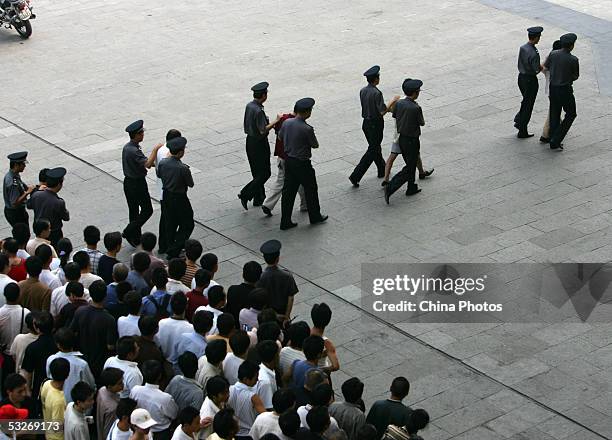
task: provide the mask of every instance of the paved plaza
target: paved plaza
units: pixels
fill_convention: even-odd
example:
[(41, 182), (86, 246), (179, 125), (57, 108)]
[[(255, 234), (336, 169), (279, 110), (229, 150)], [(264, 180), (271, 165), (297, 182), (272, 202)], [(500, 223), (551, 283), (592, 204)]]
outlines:
[[(491, 440), (612, 439), (612, 324), (391, 324), (360, 311), (361, 264), (372, 262), (608, 262), (612, 253), (612, 0), (492, 0), (349, 2), (208, 1), (175, 3), (158, 0), (77, 0), (69, 2), (38, 0), (32, 40), (22, 42), (14, 31), (0, 30), (4, 85), (0, 102), (0, 153), (30, 150), (24, 181), (33, 183), (41, 167), (63, 166), (69, 169), (62, 194), (72, 215), (63, 232), (80, 245), (85, 224), (97, 224), (103, 232), (124, 229), (128, 213), (122, 190), (121, 149), (126, 141), (124, 126), (136, 119), (145, 119), (145, 155), (172, 128), (178, 128), (189, 141), (184, 161), (192, 167), (196, 187), (189, 192), (198, 224), (193, 235), (222, 260), (219, 279), (225, 286), (239, 282), (243, 263), (262, 259), (257, 251), (263, 241), (276, 237), (284, 243), (281, 263), (295, 274), (301, 286), (293, 313), (308, 321), (311, 304), (324, 301), (333, 308), (333, 320), (327, 334), (339, 348), (341, 370), (333, 375), (335, 389), (349, 376), (359, 376), (365, 383), (366, 405), (386, 396), (393, 376), (404, 375), (412, 382), (408, 405), (428, 410), (433, 422), (423, 435), (427, 440)], [(269, 219), (257, 208), (242, 209), (236, 195), (250, 178), (242, 127), (243, 107), (250, 98), (250, 85), (260, 81), (270, 82), (267, 115), (290, 111), (296, 99), (309, 95), (317, 99), (311, 120), (322, 147), (313, 154), (323, 212), (331, 216), (325, 225), (309, 226), (306, 213), (293, 214), (300, 227), (280, 232), (280, 204)], [(347, 178), (367, 147), (361, 128), (358, 90), (364, 83), (361, 73), (373, 64), (382, 65), (380, 87), (387, 100), (401, 92), (401, 81), (408, 76), (424, 80), (420, 101), (426, 122), (421, 141), (424, 166), (436, 168), (432, 179), (421, 183), (422, 193), (408, 199), (399, 191), (387, 206), (373, 168), (355, 189)], [(555, 39), (567, 31), (579, 34), (574, 53), (580, 58), (581, 76), (574, 86), (579, 114), (559, 153), (537, 142), (548, 109), (543, 77), (530, 128), (537, 137), (519, 141), (511, 123), (521, 101), (516, 81), (516, 54), (526, 39), (526, 27), (543, 25), (540, 53), (545, 57)], [(389, 117), (385, 128), (384, 155), (388, 154), (394, 124)], [(159, 205), (154, 205), (156, 214), (144, 229), (157, 231)], [(149, 173), (151, 195), (158, 195), (153, 172)], [(2, 234), (11, 235), (7, 224), (2, 221)]]

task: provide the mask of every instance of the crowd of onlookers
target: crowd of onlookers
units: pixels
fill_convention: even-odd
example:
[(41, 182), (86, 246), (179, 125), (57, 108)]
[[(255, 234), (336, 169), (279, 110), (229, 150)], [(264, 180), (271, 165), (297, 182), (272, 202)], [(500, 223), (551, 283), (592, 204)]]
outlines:
[[(34, 223), (32, 238), (28, 224), (15, 224), (11, 237), (3, 239), (0, 257), (0, 375), (1, 385), (0, 420), (43, 419), (49, 423), (45, 436), (49, 439), (82, 440), (92, 438), (114, 440), (137, 439), (224, 439), (325, 439), (329, 440), (420, 439), (418, 432), (430, 422), (426, 410), (410, 408), (401, 402), (409, 395), (410, 383), (402, 376), (392, 380), (389, 399), (377, 401), (366, 412), (363, 383), (356, 376), (341, 383), (342, 401), (336, 401), (331, 382), (340, 365), (335, 346), (324, 333), (332, 318), (331, 308), (324, 303), (312, 305), (311, 322), (290, 320), (294, 296), (299, 292), (292, 274), (278, 267), (281, 245), (262, 247), (265, 267), (255, 260), (244, 264), (242, 282), (226, 289), (214, 280), (220, 264), (216, 255), (205, 252), (199, 240), (187, 240), (184, 257), (166, 261), (154, 254), (157, 239), (153, 233), (142, 233), (140, 248), (126, 262), (118, 259), (123, 240), (119, 231), (102, 235), (94, 225), (84, 228), (84, 249), (73, 249), (70, 239), (62, 238), (53, 248), (48, 240), (50, 230), (49, 221), (41, 220)], [(0, 438), (37, 438), (28, 431), (12, 432), (2, 427)], [(97, 249), (102, 240), (106, 253)]]

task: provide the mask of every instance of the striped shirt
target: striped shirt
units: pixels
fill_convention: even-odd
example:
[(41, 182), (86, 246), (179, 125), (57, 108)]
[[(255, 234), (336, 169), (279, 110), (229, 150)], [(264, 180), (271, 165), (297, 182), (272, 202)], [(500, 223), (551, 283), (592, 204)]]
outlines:
[(255, 387), (250, 387), (241, 382), (238, 382), (234, 385), (230, 386), (230, 393), (227, 405), (233, 409), (239, 422), (239, 429), (238, 436), (248, 436), (251, 428), (258, 414), (253, 406), (251, 399), (256, 394)]
[(296, 360), (306, 360), (304, 353), (301, 351), (288, 346), (282, 348), (280, 352), (280, 357), (279, 368), (281, 374), (285, 374)]

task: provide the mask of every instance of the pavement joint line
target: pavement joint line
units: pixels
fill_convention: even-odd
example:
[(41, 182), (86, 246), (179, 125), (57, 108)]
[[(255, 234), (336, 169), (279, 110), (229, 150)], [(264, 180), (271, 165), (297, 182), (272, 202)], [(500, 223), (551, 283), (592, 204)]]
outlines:
[[(433, 351), (449, 359), (458, 363), (467, 369), (525, 398), (533, 403), (554, 414), (565, 419), (591, 433), (605, 440), (612, 440), (612, 438), (607, 437), (573, 418), (545, 404), (510, 385), (506, 384), (484, 372), (472, 366), (461, 359), (446, 352), (442, 349), (438, 348), (392, 324), (353, 303), (334, 293), (330, 290), (295, 271), (290, 272), (294, 274), (316, 287), (344, 303), (357, 309), (371, 318), (387, 327)], [(122, 180), (88, 161), (72, 153), (58, 145), (44, 138), (14, 122), (0, 115), (0, 120), (11, 125), (32, 137), (91, 167), (118, 182), (122, 182)], [(240, 247), (258, 256), (256, 251), (234, 239), (196, 219), (193, 220), (195, 224), (218, 235)], [(152, 200), (159, 204), (158, 198), (150, 196)]]

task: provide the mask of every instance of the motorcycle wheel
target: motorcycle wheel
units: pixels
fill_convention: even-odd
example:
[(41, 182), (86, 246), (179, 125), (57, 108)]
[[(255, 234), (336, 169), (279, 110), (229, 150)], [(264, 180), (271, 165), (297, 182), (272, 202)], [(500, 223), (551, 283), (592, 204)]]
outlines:
[(17, 32), (23, 40), (24, 39), (28, 39), (32, 34), (32, 28), (31, 24), (29, 20), (24, 22), (20, 21), (14, 25)]

